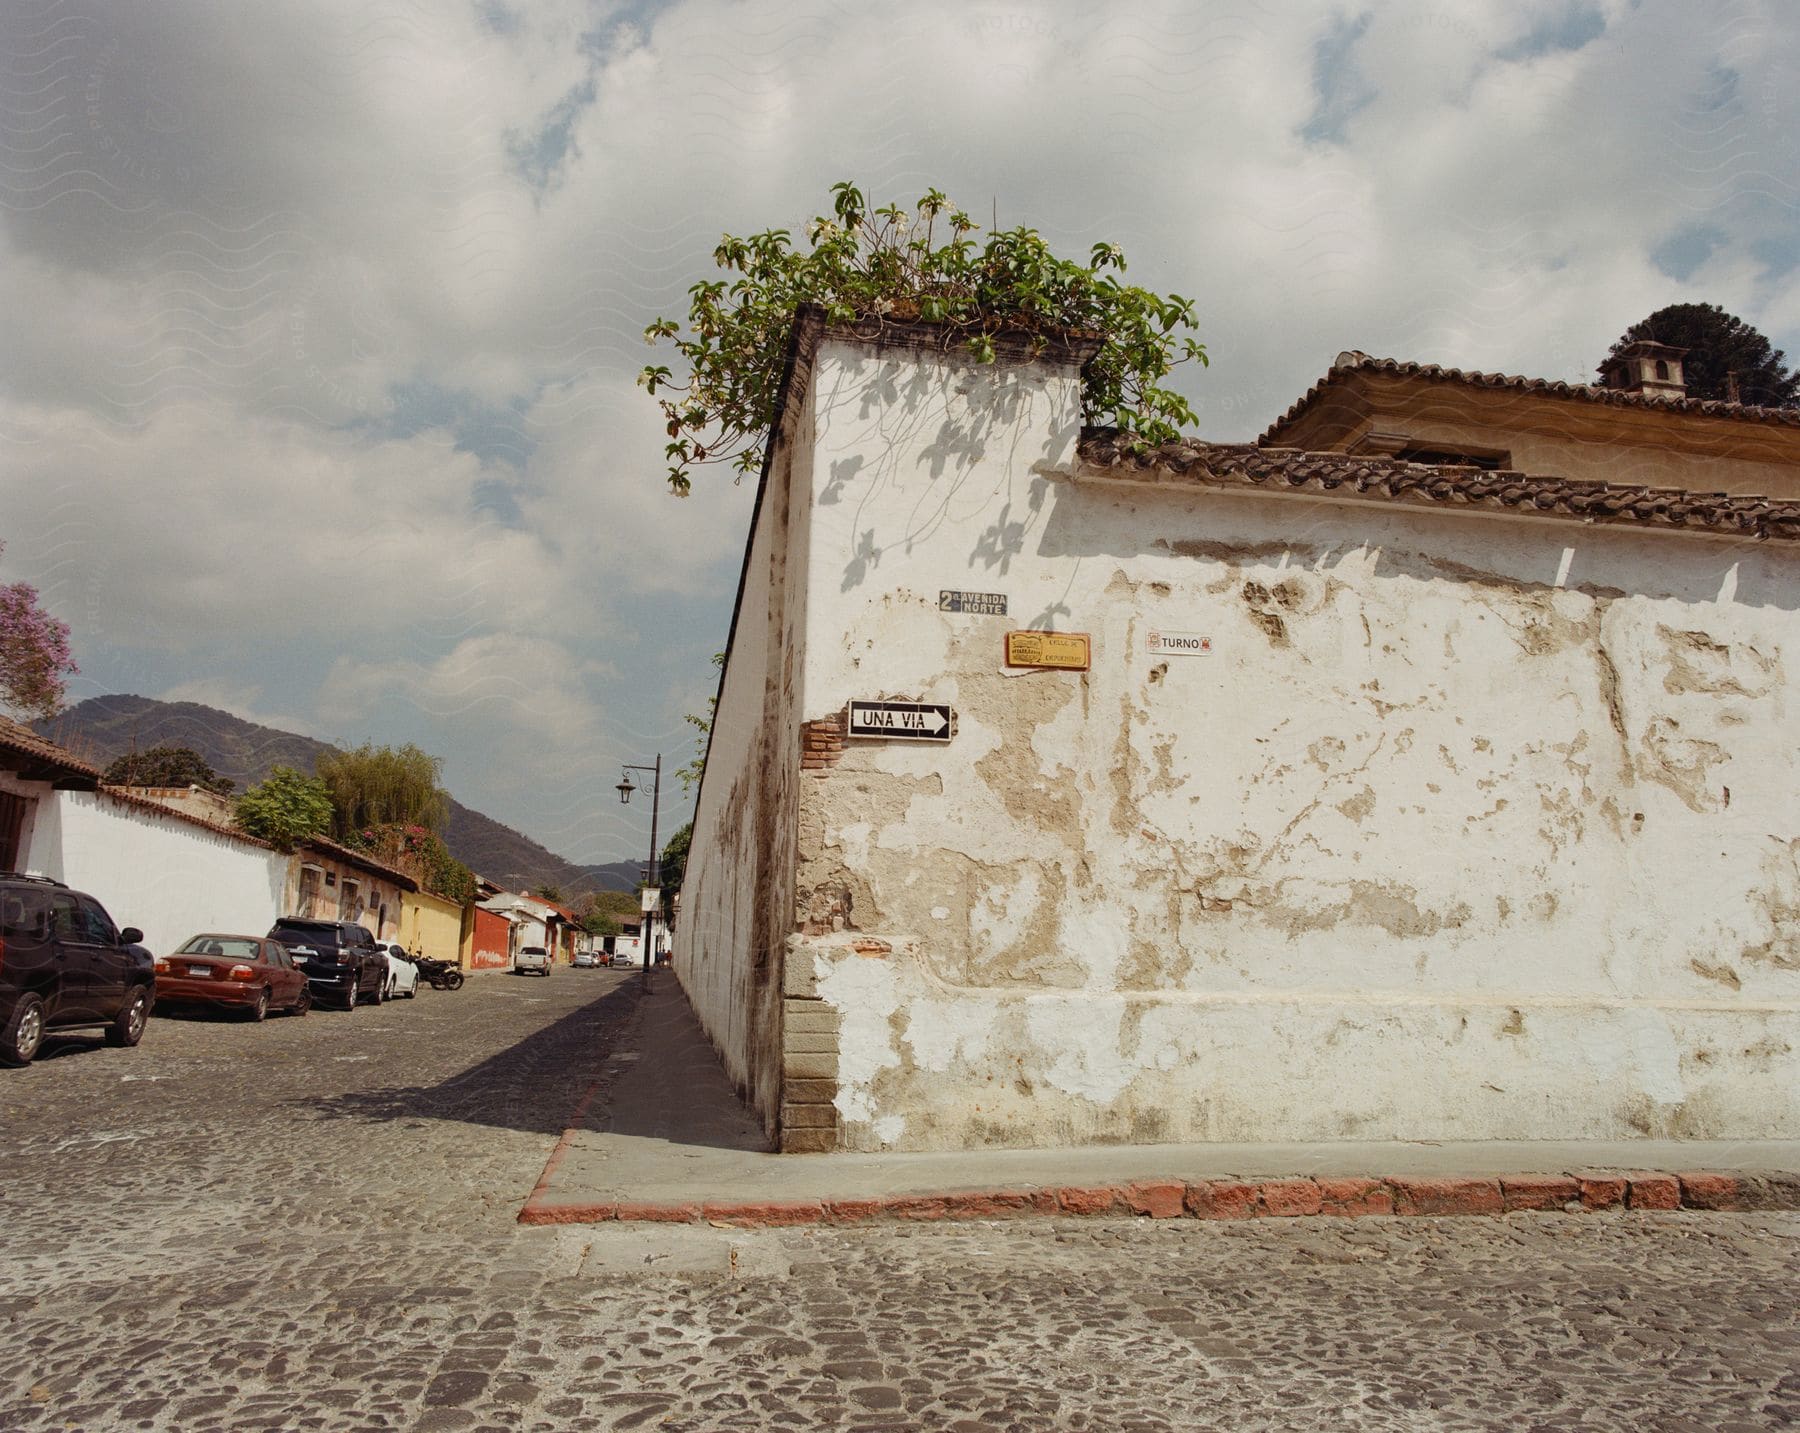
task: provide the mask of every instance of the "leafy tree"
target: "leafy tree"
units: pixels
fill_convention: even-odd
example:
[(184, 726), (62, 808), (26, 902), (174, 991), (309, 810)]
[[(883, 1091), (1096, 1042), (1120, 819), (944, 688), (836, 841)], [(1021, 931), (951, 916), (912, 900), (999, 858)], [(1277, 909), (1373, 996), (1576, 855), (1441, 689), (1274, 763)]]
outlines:
[(1629, 344), (1643, 339), (1687, 349), (1682, 365), (1688, 396), (1721, 401), (1730, 399), (1728, 375), (1736, 375), (1739, 402), (1757, 406), (1790, 408), (1800, 406), (1800, 374), (1784, 367), (1785, 354), (1753, 327), (1713, 304), (1668, 305), (1630, 327), (1612, 347), (1608, 357), (1616, 356)]
[(69, 651), (69, 626), (46, 613), (38, 604), (38, 592), (31, 585), (22, 582), (0, 586), (0, 702), (27, 716), (52, 717), (61, 709), (66, 693), (65, 675), (79, 673)]
[(449, 814), (449, 796), (439, 783), (442, 761), (410, 743), (398, 748), (377, 748), (367, 743), (353, 750), (322, 753), (315, 762), (316, 775), (326, 784), (334, 809), (332, 832), (341, 841), (359, 831), (388, 826), (416, 825), (441, 833)]
[(111, 785), (184, 787), (194, 785), (222, 796), (229, 795), (236, 784), (231, 780), (220, 776), (198, 752), (187, 746), (160, 745), (141, 752), (132, 752), (115, 759), (105, 770), (102, 780)]
[(472, 871), (452, 855), (440, 835), (418, 824), (391, 823), (380, 826), (363, 828), (346, 834), (345, 844), (368, 852), (388, 864), (398, 867), (420, 882), (425, 889), (460, 904), (473, 901), (477, 882)]
[(581, 918), (582, 929), (588, 934), (601, 937), (619, 935), (622, 928), (617, 918), (611, 913), (594, 908)]
[(685, 869), (693, 832), (693, 823), (690, 821), (671, 836), (663, 849), (660, 869), (665, 896), (672, 898), (681, 888), (685, 875)]
[(1073, 332), (1094, 334), (1103, 346), (1084, 369), (1084, 413), (1089, 422), (1113, 425), (1151, 444), (1170, 440), (1195, 417), (1185, 398), (1160, 384), (1175, 365), (1193, 358), (1206, 363), (1204, 346), (1181, 332), (1194, 326), (1193, 302), (1178, 295), (1162, 297), (1118, 280), (1126, 267), (1122, 252), (1109, 242), (1093, 245), (1087, 265), (1056, 257), (1035, 231), (1024, 227), (991, 233), (978, 245), (979, 225), (934, 188), (910, 211), (895, 204), (871, 212), (861, 190), (845, 181), (833, 186), (833, 216), (815, 218), (807, 229), (808, 251), (795, 250), (788, 230), (769, 230), (744, 239), (724, 234), (714, 256), (719, 267), (740, 277), (693, 285), (686, 338), (676, 322), (660, 318), (646, 329), (647, 341), (672, 340), (688, 371), (682, 383), (663, 365), (646, 366), (639, 380), (658, 399), (667, 425), (668, 481), (678, 495), (690, 492), (692, 468), (707, 462), (731, 462), (740, 473), (756, 470), (774, 418), (788, 331), (801, 304), (820, 304), (831, 322), (921, 320), (946, 325), (947, 337), (979, 362), (994, 361), (996, 332), (1027, 330), (1041, 348), (1052, 336)]
[[(702, 777), (712, 728), (717, 708), (718, 696), (716, 691), (708, 699), (707, 710), (704, 716), (693, 713), (687, 714), (683, 719), (697, 730), (695, 755), (689, 762), (677, 770), (676, 774), (685, 789), (691, 789)], [(725, 652), (720, 652), (713, 654), (712, 663), (716, 669), (722, 669), (725, 661)]]
[(639, 911), (639, 897), (634, 891), (598, 891), (593, 894), (592, 910), (618, 919), (635, 917)]
[(302, 839), (325, 832), (331, 825), (334, 808), (325, 782), (305, 776), (290, 767), (276, 765), (264, 781), (248, 789), (238, 797), (235, 804), (237, 824), (247, 832), (285, 851)]
[(560, 885), (553, 882), (542, 882), (530, 890), (529, 894), (549, 902), (560, 905), (565, 899)]

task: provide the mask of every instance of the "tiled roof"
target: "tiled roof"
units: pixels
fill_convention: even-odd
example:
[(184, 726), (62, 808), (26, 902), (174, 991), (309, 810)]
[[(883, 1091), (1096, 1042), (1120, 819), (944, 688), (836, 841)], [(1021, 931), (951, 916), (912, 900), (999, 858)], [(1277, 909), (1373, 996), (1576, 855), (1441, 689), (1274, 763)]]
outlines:
[(300, 846), (313, 848), (338, 860), (391, 880), (405, 889), (418, 889), (418, 884), (413, 878), (397, 868), (380, 861), (367, 854), (342, 845), (322, 836), (311, 836), (300, 842)]
[(20, 724), (0, 715), (0, 751), (25, 757), (34, 763), (56, 770), (59, 777), (82, 777), (97, 784), (101, 775), (100, 770), (71, 751), (39, 735)]
[(1800, 541), (1800, 501), (1609, 484), (1462, 467), (1420, 464), (1389, 458), (1185, 440), (1135, 453), (1116, 429), (1089, 429), (1083, 433), (1078, 449), (1081, 462), (1091, 469), (1148, 479), (1427, 505), (1453, 509), (1506, 510), (1525, 516), (1634, 525), (1760, 539)]
[(1739, 421), (1800, 427), (1800, 409), (1768, 408), (1693, 398), (1666, 398), (1594, 385), (1458, 369), (1399, 360), (1375, 358), (1356, 350), (1340, 354), (1330, 370), (1263, 433), (1258, 442), (1269, 443), (1347, 372), (1362, 371), (1484, 388), (1503, 389), (1607, 406), (1712, 416)]

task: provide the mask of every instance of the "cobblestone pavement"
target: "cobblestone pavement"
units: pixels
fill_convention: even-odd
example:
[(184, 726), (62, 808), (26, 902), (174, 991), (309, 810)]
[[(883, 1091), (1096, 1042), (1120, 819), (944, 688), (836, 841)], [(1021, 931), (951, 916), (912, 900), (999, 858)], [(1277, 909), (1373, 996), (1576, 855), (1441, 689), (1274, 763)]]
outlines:
[(549, 981), (493, 975), (393, 1006), (247, 1024), (159, 1017), (135, 1052), (73, 1037), (26, 1071), (0, 1071), (0, 1429), (1072, 1428), (1768, 1428), (1800, 1423), (1800, 1216), (1694, 1214), (1219, 1223), (1067, 1221), (757, 1231), (657, 1227), (521, 1228), (514, 1219), (562, 1128), (598, 1079), (598, 1101), (630, 1062), (636, 975), (559, 970)]

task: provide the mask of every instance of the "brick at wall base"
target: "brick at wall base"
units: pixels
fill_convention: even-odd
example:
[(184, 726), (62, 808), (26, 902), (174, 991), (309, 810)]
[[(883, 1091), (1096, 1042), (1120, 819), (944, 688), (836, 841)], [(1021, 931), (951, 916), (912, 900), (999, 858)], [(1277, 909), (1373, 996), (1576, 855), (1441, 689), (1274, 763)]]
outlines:
[[(532, 1196), (518, 1217), (527, 1224), (587, 1223), (612, 1220), (693, 1222), (703, 1218), (734, 1224), (759, 1225), (1011, 1218), (1041, 1216), (1255, 1219), (1306, 1216), (1347, 1217), (1390, 1214), (1408, 1216), (1553, 1214), (1631, 1209), (1762, 1210), (1800, 1208), (1800, 1173), (1739, 1174), (1581, 1171), (1566, 1175), (1519, 1175), (1496, 1178), (1373, 1178), (1157, 1180), (1094, 1186), (977, 1190), (839, 1199), (593, 1204), (550, 1204)], [(795, 1154), (835, 1149), (836, 1126), (794, 1124), (783, 1127), (781, 1149)]]

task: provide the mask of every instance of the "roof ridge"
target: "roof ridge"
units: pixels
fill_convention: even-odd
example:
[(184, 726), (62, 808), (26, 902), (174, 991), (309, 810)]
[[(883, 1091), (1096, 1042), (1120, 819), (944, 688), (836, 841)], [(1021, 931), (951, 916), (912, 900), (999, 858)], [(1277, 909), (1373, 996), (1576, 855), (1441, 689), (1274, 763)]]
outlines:
[(1362, 370), (1396, 376), (1544, 394), (1551, 397), (1652, 411), (1684, 413), (1783, 426), (1800, 426), (1800, 409), (1766, 407), (1684, 396), (1674, 397), (1650, 395), (1593, 384), (1449, 367), (1439, 364), (1372, 356), (1357, 349), (1339, 352), (1330, 369), (1258, 436), (1257, 443), (1269, 443), (1280, 429), (1296, 420), (1343, 373)]
[(1334, 494), (1370, 500), (1465, 507), (1479, 503), (1522, 515), (1582, 521), (1632, 523), (1660, 529), (1800, 542), (1800, 500), (1572, 479), (1455, 465), (1419, 463), (1382, 455), (1354, 455), (1248, 443), (1227, 444), (1187, 438), (1153, 448), (1137, 448), (1118, 429), (1089, 429), (1083, 431), (1076, 450), (1082, 464), (1104, 470), (1146, 473), (1160, 471), (1188, 480), (1274, 491)]

